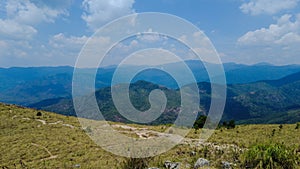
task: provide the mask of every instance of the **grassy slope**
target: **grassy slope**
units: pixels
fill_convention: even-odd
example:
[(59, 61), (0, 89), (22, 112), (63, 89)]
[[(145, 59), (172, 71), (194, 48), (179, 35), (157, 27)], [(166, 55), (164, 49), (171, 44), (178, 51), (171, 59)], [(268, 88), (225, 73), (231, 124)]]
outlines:
[[(0, 127), (0, 136), (1, 144), (0, 149), (1, 155), (0, 162), (1, 166), (6, 166), (11, 167), (15, 164), (19, 167), (21, 167), (21, 163), (25, 163), (28, 168), (35, 168), (33, 167), (42, 168), (74, 168), (75, 164), (80, 164), (84, 168), (93, 168), (96, 166), (103, 166), (100, 168), (110, 168), (109, 165), (113, 167), (120, 158), (115, 157), (111, 154), (104, 151), (91, 141), (80, 128), (77, 119), (73, 117), (67, 117), (51, 113), (42, 112), (42, 117), (36, 117), (36, 111), (29, 109), (17, 108), (13, 106), (6, 106), (0, 105), (0, 118), (1, 122)], [(59, 124), (49, 124), (57, 121), (61, 121), (65, 124), (69, 124), (75, 127), (73, 128)], [(48, 160), (46, 159), (51, 156), (47, 151), (48, 150), (52, 155), (58, 157)], [(43, 125), (38, 119), (46, 120), (47, 124)]]
[[(42, 112), (42, 116), (36, 116), (37, 112), (36, 110), (22, 108), (10, 105), (4, 105), (0, 104), (0, 168), (5, 166), (11, 168), (15, 168), (14, 165), (18, 168), (35, 168), (74, 168), (76, 164), (80, 164), (81, 168), (120, 168), (119, 163), (123, 162), (124, 158), (116, 156), (103, 150), (94, 143), (84, 132), (81, 128), (76, 118), (72, 117), (68, 117), (52, 113)], [(196, 146), (198, 142), (192, 142), (193, 138), (197, 138), (198, 134), (192, 130), (188, 136), (188, 144), (181, 144), (169, 151), (156, 157), (150, 161), (150, 165), (154, 167), (162, 167), (162, 163), (166, 160), (177, 161), (182, 163), (181, 168), (190, 168), (198, 157), (204, 157), (212, 161), (213, 167), (218, 167), (219, 161), (224, 160), (235, 163), (238, 169), (238, 157), (243, 150), (253, 144), (260, 142), (282, 142), (288, 146), (300, 149), (300, 129), (295, 130), (295, 125), (283, 125), (283, 129), (279, 130), (279, 125), (241, 125), (234, 129), (230, 130), (224, 129), (220, 129), (210, 138), (209, 142), (204, 145)], [(148, 129), (159, 131), (165, 129), (165, 126), (152, 126)], [(196, 156), (190, 157), (189, 152), (193, 151), (197, 152)], [(223, 146), (222, 151), (217, 150), (218, 145)], [(146, 127), (137, 125), (129, 125), (135, 127)], [(275, 129), (275, 133), (272, 137), (272, 129)], [(233, 146), (239, 148), (229, 148)], [(43, 124), (43, 120), (47, 123)]]

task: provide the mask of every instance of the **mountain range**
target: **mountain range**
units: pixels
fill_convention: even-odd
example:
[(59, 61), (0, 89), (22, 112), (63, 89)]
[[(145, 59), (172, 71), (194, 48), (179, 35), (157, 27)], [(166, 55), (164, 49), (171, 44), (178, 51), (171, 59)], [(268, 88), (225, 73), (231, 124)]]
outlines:
[[(26, 106), (39, 102), (43, 100), (63, 97), (66, 98), (71, 98), (73, 67), (63, 66), (61, 67), (32, 67), (24, 68), (20, 67), (6, 68), (0, 68), (0, 102), (15, 104)], [(233, 63), (224, 63), (224, 67), (226, 78), (228, 84), (238, 84), (249, 83), (264, 80), (273, 80), (282, 78), (286, 76), (300, 71), (300, 65), (293, 65), (277, 66), (263, 63), (254, 65), (245, 65)], [(171, 89), (176, 89), (180, 87), (172, 77), (163, 71), (155, 69), (149, 69), (138, 74), (132, 81), (132, 83), (142, 80), (161, 85)], [(111, 85), (112, 77), (116, 69), (115, 65), (110, 67), (98, 68), (95, 83), (95, 88), (100, 89)], [(198, 61), (188, 60), (186, 63), (194, 75), (197, 82), (209, 82), (209, 78), (205, 68), (204, 64)], [(182, 72), (178, 67), (178, 63), (169, 63), (171, 64), (160, 65), (161, 69), (173, 69), (177, 74), (182, 76)], [(121, 71), (125, 76), (139, 67), (140, 66), (128, 66)], [(95, 70), (87, 68), (83, 70), (89, 73)], [(185, 85), (193, 82), (186, 78)], [(206, 63), (206, 64), (212, 67), (216, 65)]]
[[(300, 72), (298, 72), (287, 76), (277, 80), (268, 80), (242, 84), (231, 84), (227, 85), (227, 96), (224, 113), (222, 120), (225, 121), (234, 119), (239, 123), (294, 123), (300, 121)], [(168, 100), (166, 109), (159, 118), (152, 122), (151, 124), (160, 124), (173, 123), (177, 116), (180, 110), (180, 94), (179, 89), (172, 89), (145, 81), (138, 81), (130, 85), (130, 98), (132, 103), (136, 109), (143, 111), (150, 108), (148, 97), (150, 92), (155, 89), (160, 89), (165, 93)], [(106, 87), (98, 90), (95, 93), (99, 107), (106, 120), (125, 122), (130, 122), (121, 116), (116, 109), (111, 98), (111, 87)], [(43, 101), (30, 105), (29, 107), (55, 112), (66, 115), (76, 116), (73, 106), (72, 98), (60, 98), (43, 100)], [(207, 82), (201, 82), (196, 85), (198, 85), (200, 97), (200, 108), (199, 115), (207, 113), (210, 107), (211, 95), (211, 84)], [(86, 117), (94, 119), (97, 115)]]
[[(231, 63), (224, 63), (224, 67), (227, 83), (227, 99), (223, 116), (223, 120), (229, 120), (233, 119), (240, 123), (292, 123), (300, 121), (300, 65), (293, 65), (277, 66), (264, 63), (253, 65), (246, 65)], [(72, 100), (72, 83), (73, 67), (64, 66), (62, 67), (0, 68), (0, 102), (20, 105), (38, 109), (52, 111), (61, 114), (75, 116)], [(147, 110), (150, 106), (148, 100), (148, 96), (151, 91), (155, 89), (160, 89), (165, 93), (168, 99), (167, 108), (162, 115), (151, 124), (171, 123), (175, 120), (180, 108), (180, 87), (172, 77), (163, 71), (156, 69), (149, 69), (140, 73), (131, 81), (130, 90), (130, 97), (133, 104), (139, 110)], [(115, 65), (110, 67), (98, 68), (95, 82), (96, 94), (98, 104), (106, 119), (113, 121), (130, 122), (122, 117), (115, 108), (110, 95), (110, 88), (113, 74), (116, 69)], [(201, 98), (200, 110), (199, 114), (206, 114), (210, 106), (211, 95), (209, 78), (203, 63), (191, 60), (185, 62), (192, 71), (198, 83)], [(173, 69), (173, 71), (180, 75), (181, 71), (178, 67), (178, 63), (172, 63), (159, 66), (163, 69)], [(131, 72), (143, 66), (131, 66), (126, 67), (121, 71), (125, 76)], [(96, 70), (87, 68), (83, 71), (90, 73)], [(188, 85), (191, 81), (187, 80), (184, 85)], [(208, 66), (217, 66), (212, 64)]]

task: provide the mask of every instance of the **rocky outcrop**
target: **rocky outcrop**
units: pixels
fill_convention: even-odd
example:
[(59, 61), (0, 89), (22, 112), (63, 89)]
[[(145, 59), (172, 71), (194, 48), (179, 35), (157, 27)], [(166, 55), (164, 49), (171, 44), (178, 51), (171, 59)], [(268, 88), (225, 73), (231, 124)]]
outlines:
[(179, 169), (180, 167), (180, 163), (178, 162), (165, 161), (164, 166), (166, 169)]
[(194, 165), (194, 169), (197, 169), (201, 167), (208, 166), (210, 165), (210, 162), (207, 160), (203, 158), (199, 158)]

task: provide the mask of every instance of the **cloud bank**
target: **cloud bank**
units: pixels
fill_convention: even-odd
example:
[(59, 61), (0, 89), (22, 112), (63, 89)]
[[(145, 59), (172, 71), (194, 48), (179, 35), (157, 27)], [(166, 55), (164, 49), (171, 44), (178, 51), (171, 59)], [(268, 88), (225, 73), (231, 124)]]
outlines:
[(299, 1), (300, 0), (250, 0), (249, 2), (243, 3), (240, 7), (240, 8), (244, 13), (253, 15), (268, 14), (274, 14), (284, 10), (291, 9), (296, 7)]

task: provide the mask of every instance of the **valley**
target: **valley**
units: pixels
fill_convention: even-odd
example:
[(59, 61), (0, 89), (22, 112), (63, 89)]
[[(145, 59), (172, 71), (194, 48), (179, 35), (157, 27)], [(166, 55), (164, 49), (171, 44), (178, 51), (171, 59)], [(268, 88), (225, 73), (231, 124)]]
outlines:
[[(277, 80), (260, 81), (251, 83), (239, 84), (231, 84), (227, 85), (227, 98), (224, 112), (222, 120), (228, 121), (233, 119), (240, 124), (266, 124), (295, 123), (300, 121), (300, 73), (295, 73)], [(172, 89), (159, 85), (144, 81), (138, 81), (130, 85), (130, 97), (133, 104), (136, 108), (142, 111), (149, 109), (148, 94), (155, 89), (160, 89), (165, 93), (168, 99), (167, 109), (164, 112), (160, 118), (150, 124), (166, 124), (171, 123), (175, 120), (178, 113), (180, 102), (180, 95), (179, 90)], [(111, 121), (130, 122), (120, 116), (113, 103), (110, 92), (110, 87), (105, 87), (96, 91), (96, 96), (100, 110), (104, 113), (105, 118)], [(72, 98), (58, 98), (56, 99), (48, 99), (28, 106), (30, 107), (55, 112), (66, 115), (76, 116), (73, 106)], [(200, 110), (199, 114), (207, 114), (210, 106), (211, 96), (211, 85), (207, 82), (202, 82), (197, 84), (199, 89), (200, 101)], [(87, 117), (92, 119), (95, 117)]]

